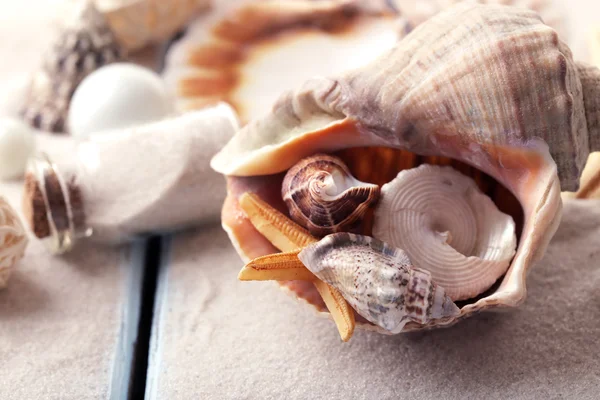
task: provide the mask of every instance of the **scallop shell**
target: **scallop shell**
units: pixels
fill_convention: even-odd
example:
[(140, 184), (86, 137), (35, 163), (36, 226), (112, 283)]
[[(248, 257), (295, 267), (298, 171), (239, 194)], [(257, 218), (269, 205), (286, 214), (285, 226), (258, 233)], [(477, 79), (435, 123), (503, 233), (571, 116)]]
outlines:
[[(300, 159), (318, 153), (368, 146), (387, 147), (383, 149), (355, 151), (361, 158), (355, 164), (372, 176), (386, 175), (389, 166), (401, 169), (429, 160), (442, 163), (458, 160), (476, 169), (475, 181), (492, 192), (504, 188), (514, 196), (494, 197), (500, 210), (516, 198), (518, 205), (512, 215), (517, 221), (518, 249), (502, 281), (481, 296), (462, 304), (460, 316), (453, 320), (423, 324), (408, 323), (403, 331), (446, 325), (479, 311), (493, 307), (518, 305), (526, 298), (526, 271), (541, 258), (560, 221), (562, 206), (559, 189), (573, 190), (577, 188), (582, 167), (590, 151), (600, 148), (598, 93), (599, 70), (574, 63), (570, 51), (553, 29), (544, 24), (535, 12), (504, 6), (463, 3), (437, 15), (418, 27), (391, 50), (366, 66), (329, 78), (311, 79), (294, 91), (283, 93), (269, 114), (246, 125), (212, 161), (213, 168), (228, 176), (229, 192), (222, 214), (223, 225), (244, 258), (261, 257), (268, 246), (239, 216), (237, 196), (249, 190), (280, 206), (272, 194), (281, 181), (279, 175)], [(293, 282), (283, 284), (323, 312), (323, 307), (303, 285)], [(501, 185), (492, 189), (485, 176), (492, 178)], [(356, 173), (350, 168), (359, 180), (374, 182)]]
[(201, 108), (218, 101), (226, 101), (236, 109), (243, 124), (268, 112), (283, 90), (294, 88), (303, 81), (315, 75), (331, 75), (364, 65), (392, 47), (406, 32), (406, 23), (396, 12), (382, 1), (269, 1), (245, 3), (235, 8), (218, 8), (200, 17), (189, 26), (184, 37), (173, 45), (167, 55), (163, 76), (179, 111)]
[(287, 205), (292, 219), (305, 228), (314, 236), (320, 237), (337, 232), (351, 232), (360, 231), (363, 218), (368, 211), (378, 201), (380, 190), (378, 186), (360, 181), (353, 177), (347, 166), (339, 158), (321, 154), (306, 158), (294, 165), (287, 173), (282, 184), (282, 196)]
[(103, 14), (121, 42), (130, 50), (138, 49), (150, 43), (165, 41), (180, 30), (201, 11), (209, 7), (211, 0), (96, 0), (96, 5), (101, 13)]
[(14, 209), (8, 203), (4, 198), (0, 196), (0, 289), (6, 286), (12, 271), (19, 260), (23, 257), (28, 241), (27, 234), (22, 223)]

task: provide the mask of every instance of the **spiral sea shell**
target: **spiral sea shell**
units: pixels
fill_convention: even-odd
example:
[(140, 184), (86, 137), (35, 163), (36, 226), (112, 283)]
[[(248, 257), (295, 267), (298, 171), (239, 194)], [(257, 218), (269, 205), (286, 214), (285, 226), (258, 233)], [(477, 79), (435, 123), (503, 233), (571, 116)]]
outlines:
[(291, 217), (313, 235), (320, 237), (337, 232), (352, 232), (360, 230), (360, 224), (365, 214), (377, 201), (379, 197), (379, 186), (362, 182), (353, 177), (347, 166), (337, 157), (320, 154), (302, 160), (296, 164), (287, 172), (282, 185), (282, 196), (288, 207)]
[(490, 198), (481, 192), (473, 180), (448, 167), (441, 167), (424, 164), (417, 168), (401, 171), (395, 179), (383, 186), (381, 200), (377, 209), (373, 229), (373, 236), (405, 251), (415, 266), (430, 272), (436, 283), (444, 287), (447, 294), (455, 301), (473, 298), (486, 290), (506, 272), (515, 253), (516, 245), (515, 224), (511, 216), (500, 212)]

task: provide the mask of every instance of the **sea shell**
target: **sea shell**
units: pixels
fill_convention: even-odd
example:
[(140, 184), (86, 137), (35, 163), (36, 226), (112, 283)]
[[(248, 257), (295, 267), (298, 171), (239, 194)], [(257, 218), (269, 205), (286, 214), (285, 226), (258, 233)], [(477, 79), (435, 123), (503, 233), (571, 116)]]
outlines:
[(320, 154), (303, 159), (289, 169), (283, 181), (282, 188), (282, 196), (287, 205), (291, 218), (314, 235), (320, 237), (337, 232), (352, 232), (360, 230), (360, 224), (366, 213), (378, 200), (380, 191), (378, 186), (360, 181), (354, 177), (340, 158), (327, 155)]
[(267, 113), (283, 90), (291, 89), (315, 75), (334, 75), (351, 68), (363, 66), (390, 48), (406, 33), (407, 27), (404, 20), (384, 0), (368, 1), (277, 1), (247, 2), (235, 7), (219, 7), (200, 17), (189, 26), (184, 36), (169, 49), (163, 76), (180, 111), (200, 108), (218, 101), (226, 101), (236, 109), (243, 123)]
[(119, 39), (130, 50), (138, 49), (150, 43), (165, 41), (180, 30), (201, 11), (209, 7), (211, 0), (96, 0), (96, 6), (105, 17)]
[(399, 333), (408, 321), (425, 324), (434, 320), (454, 317), (460, 314), (459, 309), (441, 287), (433, 281), (428, 271), (415, 268), (407, 254), (403, 251), (370, 237), (345, 233), (338, 233), (327, 236), (322, 240), (303, 249), (297, 256), (308, 269), (319, 278), (339, 290), (345, 298), (358, 313), (369, 321), (391, 333)]
[[(600, 199), (600, 152), (593, 152), (589, 156), (581, 177), (579, 190), (576, 192), (563, 192), (563, 198), (596, 199)], [(591, 56), (591, 63), (600, 68), (600, 26), (592, 30), (589, 39), (589, 48)]]
[(21, 114), (30, 125), (44, 131), (60, 133), (65, 132), (68, 110), (71, 98), (79, 83), (88, 75), (102, 66), (125, 59), (125, 50), (118, 41), (102, 15), (98, 11), (91, 2), (86, 1), (73, 7), (66, 24), (53, 45), (45, 56), (42, 66), (32, 77)]
[(528, 9), (535, 11), (542, 19), (544, 23), (556, 30), (561, 38), (566, 37), (566, 31), (565, 22), (560, 9), (557, 5), (555, 1), (549, 0), (422, 0), (418, 1), (410, 0), (390, 0), (411, 25), (415, 27), (438, 13), (447, 9), (463, 1), (467, 1), (476, 2), (482, 4), (498, 4)]
[(515, 253), (516, 245), (515, 224), (511, 216), (500, 212), (490, 198), (481, 192), (473, 180), (451, 168), (423, 164), (417, 168), (401, 171), (396, 178), (382, 187), (381, 199), (376, 211), (373, 229), (373, 236), (405, 251), (415, 266), (430, 272), (436, 283), (444, 287), (447, 294), (455, 301), (473, 298), (486, 290), (506, 272)]
[[(518, 249), (505, 276), (487, 292), (461, 305), (461, 316), (447, 321), (434, 321), (427, 324), (407, 323), (405, 331), (449, 324), (478, 311), (497, 306), (517, 306), (525, 299), (527, 270), (541, 258), (560, 221), (562, 206), (559, 189), (577, 190), (581, 170), (589, 152), (600, 148), (600, 113), (597, 107), (599, 70), (573, 62), (571, 51), (534, 12), (511, 7), (463, 3), (439, 14), (418, 27), (388, 52), (366, 66), (329, 78), (312, 78), (295, 91), (283, 93), (269, 114), (246, 125), (212, 161), (213, 168), (228, 176), (229, 194), (223, 209), (223, 225), (245, 260), (264, 255), (269, 245), (240, 215), (237, 197), (245, 192), (252, 191), (278, 208), (282, 203), (272, 194), (278, 191), (282, 173), (302, 158), (318, 153), (368, 146), (386, 147), (371, 150), (357, 149), (340, 153), (358, 179), (375, 183), (378, 176), (389, 174), (389, 168), (404, 169), (424, 161), (446, 164), (458, 160), (474, 168), (476, 181), (493, 196), (499, 210), (510, 209), (517, 226)], [(281, 283), (323, 312), (323, 304), (314, 300), (314, 292), (301, 283)], [(347, 158), (351, 153), (357, 157), (354, 161)], [(508, 202), (516, 199), (517, 203), (507, 207)], [(494, 194), (499, 191), (505, 193), (500, 198)]]
[(12, 271), (18, 261), (23, 257), (28, 241), (27, 234), (22, 223), (14, 209), (8, 203), (4, 198), (0, 196), (0, 289), (6, 286)]

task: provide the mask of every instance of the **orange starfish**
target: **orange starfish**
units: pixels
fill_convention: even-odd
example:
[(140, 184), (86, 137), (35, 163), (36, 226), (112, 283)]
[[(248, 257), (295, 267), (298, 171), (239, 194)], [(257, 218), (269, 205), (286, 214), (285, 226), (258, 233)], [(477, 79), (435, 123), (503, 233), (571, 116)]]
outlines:
[(305, 280), (312, 281), (325, 303), (331, 314), (343, 341), (348, 341), (354, 332), (355, 324), (354, 312), (338, 290), (320, 280), (307, 269), (298, 258), (297, 255), (303, 247), (319, 241), (303, 228), (269, 205), (253, 193), (244, 193), (239, 200), (240, 207), (244, 210), (254, 227), (277, 248), (284, 252), (256, 258), (243, 267), (238, 276), (239, 280)]

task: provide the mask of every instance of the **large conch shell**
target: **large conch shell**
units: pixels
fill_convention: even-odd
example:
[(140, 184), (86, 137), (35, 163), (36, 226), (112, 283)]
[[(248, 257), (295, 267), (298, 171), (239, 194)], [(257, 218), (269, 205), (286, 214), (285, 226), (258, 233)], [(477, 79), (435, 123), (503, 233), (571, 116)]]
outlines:
[[(223, 210), (223, 224), (236, 248), (245, 260), (276, 252), (274, 246), (257, 233), (239, 209), (238, 196), (250, 190), (281, 210), (281, 199), (272, 192), (279, 189), (282, 173), (302, 158), (318, 153), (367, 146), (381, 146), (387, 148), (373, 150), (378, 156), (376, 164), (366, 149), (355, 165), (354, 176), (363, 181), (376, 180), (390, 165), (400, 169), (414, 166), (414, 161), (426, 160), (449, 163), (452, 158), (476, 168), (475, 180), (485, 187), (482, 173), (489, 175), (511, 192), (518, 201), (522, 217), (517, 223), (518, 249), (502, 281), (480, 297), (461, 305), (461, 315), (454, 319), (420, 324), (408, 322), (403, 331), (450, 324), (460, 318), (491, 307), (520, 305), (526, 295), (525, 279), (528, 269), (541, 258), (560, 221), (562, 204), (559, 190), (577, 190), (580, 174), (589, 152), (600, 148), (599, 70), (574, 63), (570, 51), (554, 30), (543, 23), (535, 12), (509, 7), (463, 3), (435, 16), (414, 30), (391, 50), (366, 66), (331, 78), (313, 78), (295, 91), (283, 94), (270, 113), (244, 127), (212, 161), (213, 168), (227, 176), (229, 192)], [(286, 281), (284, 285), (321, 311), (326, 310), (306, 286)], [(500, 209), (504, 206), (495, 198)]]
[[(562, 192), (563, 198), (594, 199), (600, 199), (600, 152), (593, 152), (589, 157), (580, 179), (580, 185), (579, 189), (576, 193), (572, 192)], [(591, 57), (591, 63), (595, 66), (600, 67), (600, 26), (593, 28), (589, 38), (589, 49)]]

